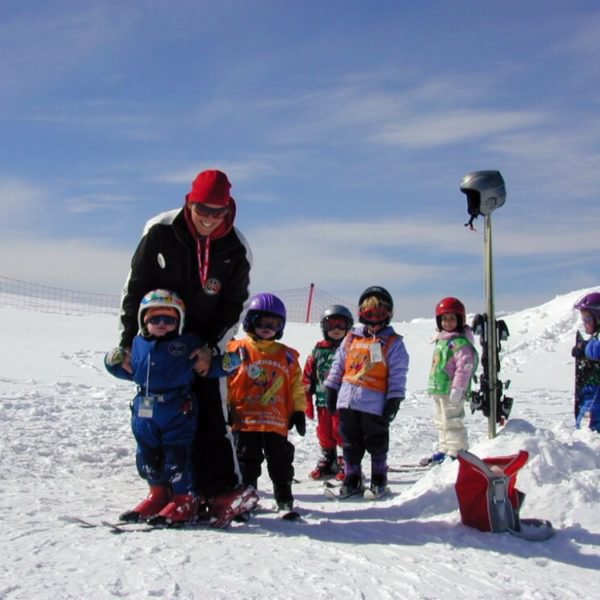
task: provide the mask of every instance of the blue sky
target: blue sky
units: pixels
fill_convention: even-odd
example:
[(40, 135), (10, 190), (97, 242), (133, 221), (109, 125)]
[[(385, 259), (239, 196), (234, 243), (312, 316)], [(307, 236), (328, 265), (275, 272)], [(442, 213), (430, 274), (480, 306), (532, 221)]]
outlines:
[(499, 169), (507, 183), (507, 203), (492, 217), (497, 310), (508, 311), (536, 305), (568, 291), (600, 284), (598, 193), (600, 186), (600, 5), (597, 1), (475, 0), (432, 1), (402, 0), (154, 0), (0, 1), (0, 210), (0, 275), (69, 289), (118, 293), (146, 218), (181, 205), (196, 173), (210, 167), (227, 171), (238, 206), (237, 224), (249, 240), (254, 253), (253, 292), (315, 285), (353, 303), (367, 285), (382, 284), (395, 295), (397, 319), (430, 316), (438, 299), (451, 294), (463, 299), (470, 313), (484, 309), (482, 218), (468, 231), (465, 196), (459, 190), (460, 179), (469, 171)]

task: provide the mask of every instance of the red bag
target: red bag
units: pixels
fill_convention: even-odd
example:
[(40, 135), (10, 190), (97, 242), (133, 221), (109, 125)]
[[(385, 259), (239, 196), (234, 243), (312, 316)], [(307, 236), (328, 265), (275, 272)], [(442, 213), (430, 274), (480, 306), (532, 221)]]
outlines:
[(525, 495), (515, 487), (517, 472), (525, 465), (529, 456), (527, 452), (522, 450), (517, 455), (481, 459), (465, 450), (458, 452), (459, 471), (455, 487), (458, 500), (462, 523), (482, 531), (499, 532), (519, 529), (518, 513)]

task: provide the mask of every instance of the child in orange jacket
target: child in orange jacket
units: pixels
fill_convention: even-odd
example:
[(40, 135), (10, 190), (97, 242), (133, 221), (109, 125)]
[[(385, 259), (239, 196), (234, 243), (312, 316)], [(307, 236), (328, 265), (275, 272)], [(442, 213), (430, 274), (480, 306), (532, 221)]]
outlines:
[(292, 482), (294, 474), (293, 463), (295, 448), (288, 438), (288, 430), (294, 426), (300, 435), (305, 435), (305, 413), (306, 403), (302, 382), (302, 373), (298, 360), (299, 352), (278, 341), (282, 336), (286, 320), (286, 309), (281, 300), (273, 294), (264, 293), (253, 296), (242, 325), (248, 335), (244, 339), (231, 341), (227, 346), (228, 351), (239, 353), (243, 363), (235, 375), (228, 379), (228, 397), (236, 440), (236, 450), (244, 484), (256, 487), (262, 463), (266, 457), (269, 476), (273, 483), (274, 495), (278, 510), (291, 511), (293, 507)]

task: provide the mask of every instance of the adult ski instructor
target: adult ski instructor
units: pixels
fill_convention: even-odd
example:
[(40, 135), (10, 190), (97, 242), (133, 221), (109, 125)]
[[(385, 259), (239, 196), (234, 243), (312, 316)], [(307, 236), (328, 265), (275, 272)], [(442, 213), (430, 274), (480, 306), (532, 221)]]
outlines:
[[(231, 185), (226, 174), (218, 170), (207, 170), (198, 174), (182, 208), (161, 213), (146, 223), (143, 235), (131, 261), (131, 269), (123, 291), (121, 319), (122, 331), (120, 346), (127, 351), (138, 328), (138, 307), (143, 296), (150, 290), (158, 288), (173, 290), (181, 297), (186, 307), (185, 331), (199, 335), (215, 353), (222, 351), (235, 332), (249, 294), (249, 276), (251, 265), (251, 252), (243, 235), (234, 227), (236, 204), (230, 193)], [(255, 492), (239, 489), (240, 477), (231, 434), (226, 424), (226, 387), (224, 379), (211, 379), (197, 376), (193, 387), (199, 401), (198, 431), (194, 446), (194, 459), (199, 490), (212, 507), (213, 515), (219, 522), (233, 501), (243, 507), (238, 498)], [(225, 520), (236, 515), (226, 514)]]

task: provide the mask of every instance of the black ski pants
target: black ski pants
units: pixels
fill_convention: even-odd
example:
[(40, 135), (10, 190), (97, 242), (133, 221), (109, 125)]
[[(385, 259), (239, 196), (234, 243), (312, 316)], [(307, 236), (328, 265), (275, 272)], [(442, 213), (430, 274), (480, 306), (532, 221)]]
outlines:
[(208, 499), (219, 493), (234, 488), (241, 483), (235, 451), (233, 436), (226, 422), (226, 403), (221, 395), (220, 384), (220, 379), (197, 377), (193, 385), (198, 401), (198, 424), (196, 436), (194, 443), (194, 459), (197, 483), (200, 493)]
[(351, 409), (339, 409), (340, 423), (340, 433), (343, 440), (343, 453), (345, 463), (359, 466), (366, 452), (370, 454), (372, 458), (386, 459), (389, 447), (389, 423), (387, 419), (381, 416)]
[(256, 486), (257, 481), (261, 474), (261, 465), (266, 457), (267, 469), (269, 476), (275, 487), (282, 487), (291, 485), (294, 474), (293, 462), (295, 450), (294, 446), (286, 437), (274, 432), (252, 432), (242, 431), (236, 433), (236, 446), (238, 459), (244, 484)]

